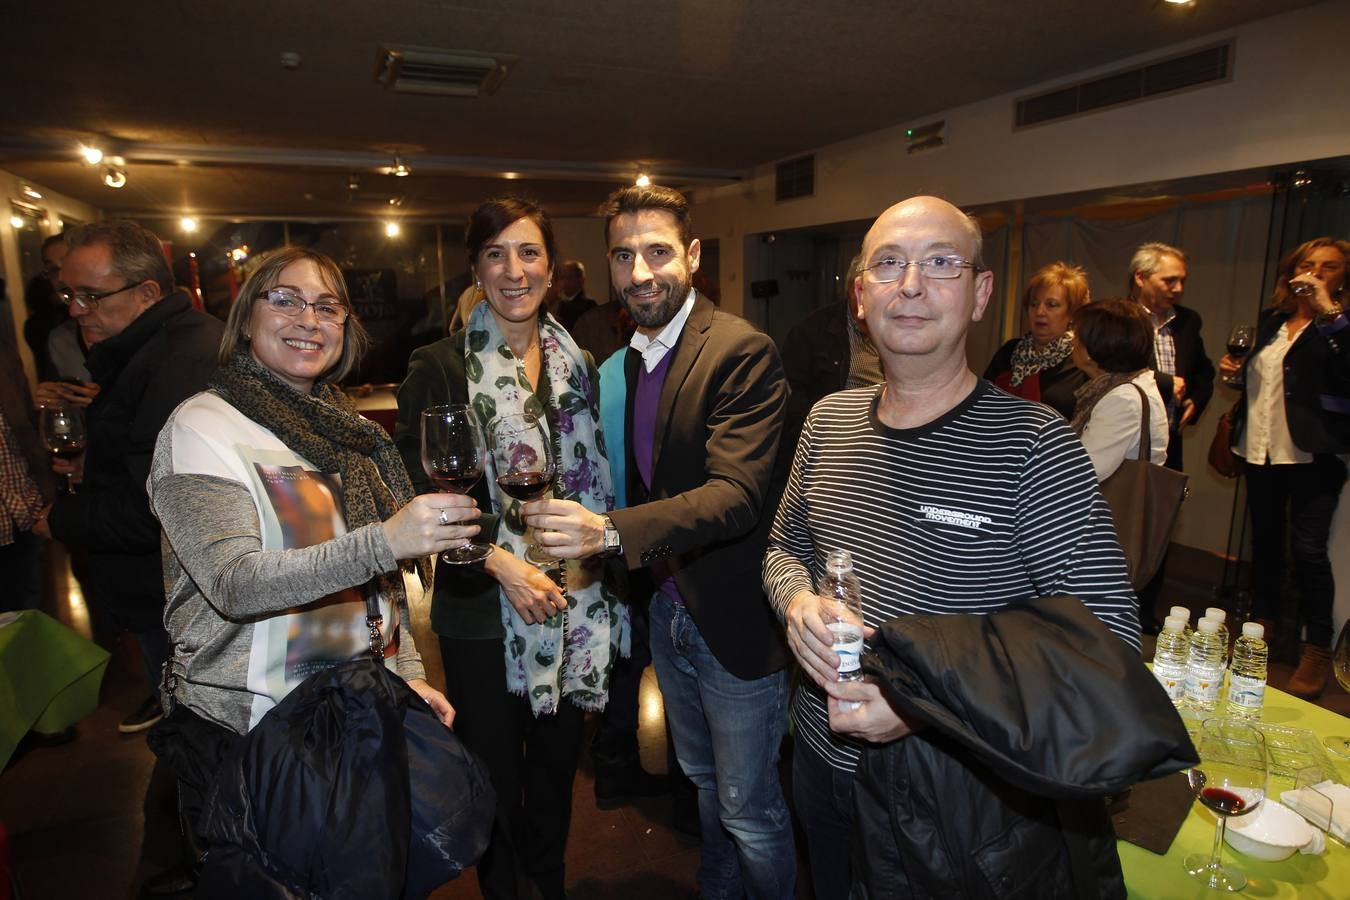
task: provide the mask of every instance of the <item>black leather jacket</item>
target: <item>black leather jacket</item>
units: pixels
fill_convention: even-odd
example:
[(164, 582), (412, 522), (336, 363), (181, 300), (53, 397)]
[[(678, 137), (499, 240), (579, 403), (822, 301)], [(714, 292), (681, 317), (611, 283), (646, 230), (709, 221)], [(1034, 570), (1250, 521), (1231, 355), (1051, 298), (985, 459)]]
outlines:
[(1042, 598), (989, 615), (908, 616), (879, 628), (864, 663), (898, 711), (928, 723), (912, 736), (869, 748), (863, 755), (854, 784), (853, 897), (868, 900), (905, 897), (1125, 897), (1125, 889), (1104, 795), (1194, 765), (1198, 760), (1180, 717), (1137, 653), (1115, 636), (1074, 597)]

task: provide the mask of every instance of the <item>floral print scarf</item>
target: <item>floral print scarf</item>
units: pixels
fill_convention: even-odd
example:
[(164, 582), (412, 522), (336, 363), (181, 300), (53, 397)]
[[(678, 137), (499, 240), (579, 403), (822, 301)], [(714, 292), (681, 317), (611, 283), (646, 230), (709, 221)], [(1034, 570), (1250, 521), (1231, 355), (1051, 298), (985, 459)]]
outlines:
[[(547, 405), (536, 396), (521, 361), (511, 350), (487, 303), (479, 303), (470, 316), (465, 343), (465, 371), (470, 402), (486, 437), (497, 417), (519, 413), (533, 414), (546, 423), (558, 459), (552, 497), (576, 501), (593, 512), (603, 513), (613, 508), (613, 490), (598, 409), (597, 385), (592, 383), (584, 355), (565, 330), (547, 313), (538, 319), (542, 366), (540, 378), (548, 380)], [(570, 608), (537, 625), (526, 624), (502, 592), (500, 598), (508, 690), (528, 699), (535, 716), (555, 713), (562, 698), (587, 711), (605, 707), (613, 661), (629, 652), (629, 611), (602, 577), (604, 565), (599, 559), (566, 562), (565, 579)], [(520, 503), (499, 489), (490, 456), (485, 469), (493, 511), (501, 516), (497, 545), (523, 559), (528, 545)]]

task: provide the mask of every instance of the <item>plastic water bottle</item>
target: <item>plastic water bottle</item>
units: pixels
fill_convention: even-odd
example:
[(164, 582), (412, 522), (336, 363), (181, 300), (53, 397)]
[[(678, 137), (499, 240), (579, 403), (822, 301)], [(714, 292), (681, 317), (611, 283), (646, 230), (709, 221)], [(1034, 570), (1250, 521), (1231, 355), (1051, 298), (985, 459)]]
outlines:
[(1218, 633), (1220, 637), (1224, 655), (1224, 661), (1226, 666), (1229, 649), (1229, 632), (1226, 626), (1226, 610), (1220, 608), (1212, 607), (1206, 609), (1204, 617), (1216, 621), (1219, 625)]
[(1224, 648), (1218, 635), (1219, 623), (1209, 618), (1202, 618), (1192, 636), (1189, 647), (1185, 688), (1185, 700), (1188, 706), (1201, 711), (1213, 711), (1217, 707), (1224, 674)]
[(1183, 624), (1183, 633), (1188, 643), (1193, 632), (1190, 625), (1191, 615), (1189, 608), (1182, 606), (1172, 606), (1168, 615), (1169, 618), (1179, 618)]
[(1186, 620), (1173, 616), (1169, 616), (1157, 637), (1153, 662), (1153, 673), (1175, 706), (1181, 706), (1184, 699), (1189, 651), (1189, 644), (1183, 632), (1186, 627)]
[[(838, 550), (830, 553), (826, 558), (824, 575), (820, 583), (819, 594), (822, 598), (821, 616), (833, 636), (832, 649), (839, 657), (838, 681), (857, 681), (863, 678), (860, 662), (863, 649), (863, 633), (860, 582), (855, 572), (851, 555), (848, 551)], [(840, 705), (846, 709), (854, 709), (861, 704), (845, 702)]]
[(1268, 646), (1264, 639), (1264, 626), (1255, 622), (1247, 622), (1242, 625), (1242, 633), (1235, 643), (1233, 649), (1228, 692), (1228, 715), (1240, 718), (1259, 718), (1262, 712), (1267, 676)]

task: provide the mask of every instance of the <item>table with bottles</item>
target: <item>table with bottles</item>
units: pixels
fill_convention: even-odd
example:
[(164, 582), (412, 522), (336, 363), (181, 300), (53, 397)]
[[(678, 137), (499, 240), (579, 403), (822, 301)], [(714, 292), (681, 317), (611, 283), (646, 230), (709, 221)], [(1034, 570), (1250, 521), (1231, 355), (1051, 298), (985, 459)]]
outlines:
[[(1196, 898), (1221, 896), (1185, 873), (1182, 861), (1186, 855), (1199, 852), (1208, 853), (1214, 841), (1215, 816), (1198, 803), (1194, 803), (1165, 856), (1160, 856), (1122, 840), (1117, 844), (1130, 898)], [(1271, 898), (1350, 898), (1350, 847), (1328, 836), (1325, 852), (1319, 855), (1296, 854), (1279, 862), (1262, 862), (1224, 845), (1224, 859), (1238, 864), (1250, 882), (1240, 896)], [(1330, 736), (1350, 734), (1350, 719), (1267, 686), (1261, 718), (1257, 724), (1282, 734), (1298, 729), (1312, 732), (1319, 741)], [(1281, 792), (1296, 788), (1294, 775), (1270, 773), (1267, 796), (1278, 800)], [(1344, 784), (1350, 777), (1350, 760), (1326, 756)], [(1194, 732), (1203, 716), (1191, 710), (1182, 710), (1189, 729)], [(1222, 704), (1216, 712), (1203, 715), (1224, 714)]]

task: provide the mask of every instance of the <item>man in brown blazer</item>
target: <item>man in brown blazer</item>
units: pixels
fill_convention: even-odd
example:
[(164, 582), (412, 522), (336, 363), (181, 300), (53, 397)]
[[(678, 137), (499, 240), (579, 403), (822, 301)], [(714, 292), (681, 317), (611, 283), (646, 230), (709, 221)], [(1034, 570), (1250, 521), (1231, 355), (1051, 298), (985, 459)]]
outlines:
[(774, 615), (762, 593), (760, 571), (774, 505), (770, 484), (788, 397), (779, 355), (769, 338), (739, 318), (721, 311), (691, 286), (701, 247), (692, 237), (687, 200), (675, 190), (654, 186), (623, 189), (610, 196), (605, 212), (612, 283), (638, 327), (625, 362), (627, 395), (625, 435), (606, 435), (610, 454), (625, 453), (628, 506), (601, 517), (565, 500), (537, 501), (524, 507), (540, 543), (564, 558), (622, 554), (631, 569), (645, 569), (655, 585), (650, 604), (651, 649), (680, 766), (698, 789), (703, 852), (698, 881), (703, 898), (792, 898), (794, 891), (795, 856), (791, 825), (777, 774), (778, 748), (786, 727), (787, 650)]

